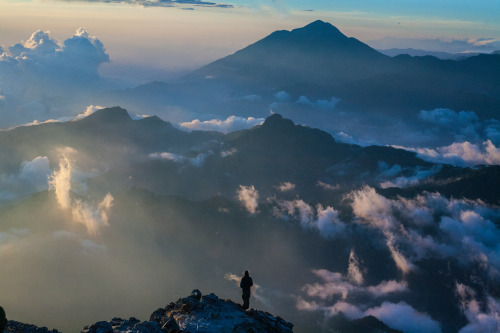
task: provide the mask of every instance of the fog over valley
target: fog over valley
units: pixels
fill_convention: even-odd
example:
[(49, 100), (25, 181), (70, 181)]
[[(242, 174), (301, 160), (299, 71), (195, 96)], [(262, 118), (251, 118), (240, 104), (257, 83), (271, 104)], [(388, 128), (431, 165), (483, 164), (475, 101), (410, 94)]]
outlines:
[[(366, 43), (322, 19), (287, 28), (310, 13), (288, 2), (252, 5), (236, 1), (219, 3), (192, 1), (49, 2), (56, 8), (101, 8), (108, 11), (148, 11), (149, 15), (176, 10), (199, 18), (211, 15), (278, 13), (288, 24), (202, 66), (178, 71), (167, 80), (126, 79), (103, 69), (115, 60), (104, 39), (90, 29), (75, 27), (73, 34), (62, 38), (42, 27), (18, 42), (0, 46), (0, 259), (3, 274), (0, 283), (0, 303), (10, 320), (78, 333), (87, 325), (116, 317), (148, 320), (152, 311), (197, 290), (240, 303), (242, 273), (247, 269), (254, 280), (249, 307), (268, 312), (292, 323), (294, 332), (375, 332), (374, 325), (388, 332), (500, 332), (500, 59), (498, 38), (444, 40), (393, 36)], [(338, 14), (317, 9), (318, 17)], [(158, 43), (158, 48), (176, 47)]]

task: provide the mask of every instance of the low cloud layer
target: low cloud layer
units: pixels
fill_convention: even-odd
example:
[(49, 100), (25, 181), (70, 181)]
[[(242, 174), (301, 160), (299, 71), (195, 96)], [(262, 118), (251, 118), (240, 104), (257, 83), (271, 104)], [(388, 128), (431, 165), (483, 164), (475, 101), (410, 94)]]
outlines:
[(296, 305), (299, 310), (306, 311), (322, 311), (327, 316), (342, 314), (350, 320), (358, 319), (370, 315), (375, 316), (393, 328), (408, 332), (441, 332), (440, 325), (428, 315), (417, 310), (403, 301), (395, 303), (385, 301), (381, 302), (385, 297), (403, 295), (409, 292), (407, 282), (394, 280), (382, 281), (376, 285), (364, 285), (363, 275), (353, 249), (351, 251), (349, 262), (348, 274), (344, 275), (338, 272), (332, 272), (325, 269), (313, 270), (313, 273), (322, 281), (307, 285), (302, 288), (306, 296), (298, 296)]
[[(500, 278), (500, 246), (492, 240), (500, 238), (500, 232), (494, 221), (500, 217), (500, 211), (495, 207), (490, 207), (481, 202), (462, 199), (448, 199), (437, 193), (425, 193), (412, 199), (388, 199), (378, 193), (372, 188), (366, 187), (359, 191), (353, 192), (351, 196), (353, 211), (356, 217), (355, 222), (366, 225), (379, 231), (385, 236), (387, 245), (398, 268), (403, 272), (418, 268), (418, 260), (429, 257), (442, 258), (452, 258), (461, 253), (460, 260), (463, 265), (478, 265), (493, 278)], [(439, 217), (438, 221), (434, 220), (436, 213)]]
[(488, 53), (500, 49), (500, 40), (493, 38), (480, 38), (458, 39), (443, 40), (438, 38), (432, 39), (396, 38), (398, 37), (386, 37), (381, 39), (368, 42), (369, 45), (378, 49), (403, 48), (410, 48), (430, 51), (454, 53), (469, 53), (473, 52), (484, 53)]
[(246, 129), (262, 124), (265, 120), (262, 118), (257, 118), (251, 117), (245, 118), (234, 116), (230, 116), (224, 120), (216, 119), (209, 120), (205, 121), (201, 121), (198, 119), (192, 120), (194, 121), (180, 123), (181, 127), (191, 130), (214, 131), (225, 133)]
[(315, 100), (311, 99), (304, 95), (301, 95), (297, 97), (293, 97), (285, 91), (280, 91), (274, 95), (275, 102), (271, 103), (269, 107), (270, 110), (276, 110), (283, 106), (289, 106), (293, 105), (298, 106), (307, 107), (316, 109), (320, 111), (330, 111), (334, 110), (336, 106), (340, 101), (340, 99), (335, 97), (331, 97), (330, 99), (319, 99)]

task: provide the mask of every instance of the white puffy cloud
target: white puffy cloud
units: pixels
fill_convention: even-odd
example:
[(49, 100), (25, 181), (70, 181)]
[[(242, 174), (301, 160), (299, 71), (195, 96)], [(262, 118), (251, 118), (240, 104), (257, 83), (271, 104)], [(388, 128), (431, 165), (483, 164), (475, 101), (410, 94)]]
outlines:
[(253, 185), (248, 187), (246, 186), (241, 185), (238, 187), (240, 187), (237, 191), (237, 196), (238, 200), (242, 203), (249, 213), (254, 214), (257, 212), (258, 206), (258, 200), (259, 196), (258, 192)]
[(362, 272), (360, 268), (359, 260), (355, 253), (354, 249), (351, 249), (351, 251), (349, 257), (348, 275), (347, 276), (349, 281), (353, 283), (358, 285), (362, 285), (364, 281), (364, 278)]
[(3, 97), (0, 106), (0, 120), (5, 127), (30, 122), (34, 120), (43, 121), (48, 119), (74, 115), (73, 111), (74, 107), (81, 108), (83, 99), (105, 87), (105, 83), (98, 74), (98, 68), (101, 64), (109, 61), (109, 57), (99, 39), (90, 36), (83, 28), (79, 28), (71, 38), (65, 40), (62, 44), (51, 37), (49, 32), (39, 30), (33, 33), (28, 40), (10, 46), (7, 52), (0, 55), (0, 93)]
[(73, 198), (71, 190), (72, 186), (72, 176), (74, 169), (72, 163), (67, 157), (63, 156), (60, 161), (59, 165), (59, 169), (54, 171), (49, 180), (49, 188), (54, 190), (59, 207), (63, 210), (70, 211), (74, 221), (85, 226), (89, 234), (93, 235), (97, 234), (99, 228), (103, 225), (108, 225), (108, 219), (114, 198), (109, 192), (101, 202), (97, 204), (81, 199)]
[(462, 142), (456, 142), (448, 146), (444, 146), (435, 148), (410, 148), (398, 146), (393, 147), (403, 149), (410, 151), (416, 152), (419, 157), (430, 162), (449, 164), (460, 166), (493, 165), (500, 165), (500, 148), (496, 147), (489, 139), (479, 144), (474, 144), (468, 141)]
[(245, 118), (234, 116), (230, 116), (224, 120), (216, 119), (209, 120), (205, 121), (201, 121), (198, 119), (193, 120), (190, 122), (183, 122), (179, 124), (180, 126), (190, 130), (215, 131), (227, 133), (239, 130), (247, 129), (263, 123), (265, 119), (251, 117)]
[(338, 216), (338, 211), (329, 206), (325, 207), (319, 204), (314, 207), (308, 204), (301, 199), (297, 199), (292, 201), (280, 200), (275, 201), (274, 214), (281, 218), (290, 218), (288, 217), (299, 219), (301, 226), (305, 229), (316, 229), (324, 238), (332, 238), (341, 235), (346, 229), (345, 225)]
[(279, 185), (275, 187), (281, 192), (285, 192), (289, 191), (294, 190), (296, 185), (290, 182), (284, 182)]
[(401, 330), (406, 333), (418, 333), (422, 332), (435, 333), (442, 332), (439, 323), (432, 319), (429, 315), (420, 312), (404, 302), (400, 302), (396, 304), (388, 302), (384, 302), (383, 304), (377, 307), (371, 308), (365, 311), (365, 314), (374, 316), (381, 320), (392, 328)]
[(89, 105), (84, 112), (77, 114), (77, 116), (73, 119), (75, 120), (79, 120), (91, 115), (92, 114), (98, 110), (104, 109), (105, 107), (97, 105)]
[(49, 159), (45, 156), (39, 156), (30, 161), (23, 161), (17, 174), (2, 174), (0, 177), (0, 200), (5, 199), (12, 199), (23, 195), (41, 191), (48, 189), (47, 180), (52, 171), (49, 165)]
[[(352, 276), (352, 265), (350, 261), (349, 270), (346, 276), (338, 272), (334, 272), (324, 269), (319, 269), (311, 271), (323, 281), (310, 284), (306, 284), (303, 289), (309, 297), (315, 297), (324, 300), (331, 300), (339, 297), (343, 300), (347, 299), (351, 296), (355, 296), (361, 294), (370, 296), (376, 298), (394, 293), (404, 293), (409, 291), (406, 281), (399, 282), (394, 280), (382, 281), (379, 284), (370, 286), (364, 286), (364, 280), (361, 271), (358, 269), (356, 276)], [(351, 255), (355, 252), (352, 250)]]
[[(457, 258), (464, 265), (478, 265), (488, 272), (491, 277), (500, 278), (500, 247), (495, 240), (500, 239), (500, 232), (494, 222), (500, 217), (500, 208), (492, 206), (488, 206), (482, 202), (462, 199), (448, 199), (437, 193), (425, 193), (412, 199), (388, 199), (378, 193), (372, 188), (366, 187), (350, 194), (351, 203), (355, 217), (354, 221), (380, 231), (385, 236), (387, 248), (390, 252), (397, 267), (405, 274), (416, 268), (418, 260), (428, 257), (442, 258), (451, 257)], [(457, 257), (458, 252), (462, 254)]]
[(488, 295), (486, 301), (486, 306), (481, 306), (479, 301), (476, 298), (476, 294), (473, 289), (463, 284), (457, 283), (456, 286), (456, 290), (461, 302), (461, 307), (468, 321), (467, 325), (460, 329), (459, 333), (469, 333), (492, 332), (496, 332), (500, 331), (500, 301)]

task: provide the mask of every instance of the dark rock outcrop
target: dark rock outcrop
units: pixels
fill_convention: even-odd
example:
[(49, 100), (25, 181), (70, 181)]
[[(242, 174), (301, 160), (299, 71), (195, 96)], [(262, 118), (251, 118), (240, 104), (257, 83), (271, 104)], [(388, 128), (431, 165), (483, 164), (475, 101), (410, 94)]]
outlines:
[(134, 318), (127, 319), (115, 318), (107, 322), (99, 322), (84, 328), (81, 333), (107, 333), (130, 332), (144, 333), (157, 332), (216, 332), (220, 333), (229, 332), (268, 332), (285, 333), (292, 332), (293, 324), (265, 312), (252, 309), (244, 310), (240, 305), (228, 300), (219, 299), (215, 294), (204, 295), (198, 290), (193, 290), (192, 295), (170, 303), (164, 308), (160, 308), (153, 312), (148, 321), (141, 322)]
[(8, 320), (5, 328), (2, 333), (60, 333), (58, 330), (54, 329), (50, 330), (46, 327), (39, 327), (34, 325), (28, 324), (26, 324), (19, 322), (11, 320)]

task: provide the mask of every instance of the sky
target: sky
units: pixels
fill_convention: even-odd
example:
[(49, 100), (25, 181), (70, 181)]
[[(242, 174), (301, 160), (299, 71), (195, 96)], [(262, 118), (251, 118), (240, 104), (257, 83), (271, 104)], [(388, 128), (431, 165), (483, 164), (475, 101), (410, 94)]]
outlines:
[(273, 31), (301, 27), (319, 18), (336, 26), (345, 34), (359, 39), (376, 48), (406, 47), (413, 45), (438, 51), (467, 52), (479, 48), (488, 53), (499, 47), (500, 33), (500, 2), (494, 0), (460, 1), (373, 0), (331, 1), (276, 0), (203, 2), (199, 0), (100, 0), (88, 1), (56, 0), (28, 0), (22, 1), (0, 0), (0, 43), (5, 51), (13, 44), (28, 40), (32, 33), (38, 30), (49, 31), (52, 38), (62, 41), (72, 36), (77, 29), (85, 28), (89, 35), (97, 37), (104, 45), (111, 61), (100, 66), (101, 75), (143, 82), (154, 80), (162, 80), (196, 68), (234, 52), (264, 37)]

